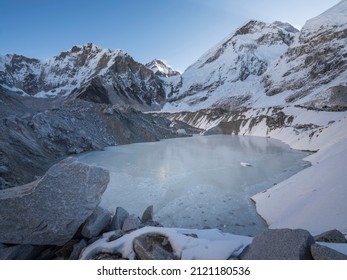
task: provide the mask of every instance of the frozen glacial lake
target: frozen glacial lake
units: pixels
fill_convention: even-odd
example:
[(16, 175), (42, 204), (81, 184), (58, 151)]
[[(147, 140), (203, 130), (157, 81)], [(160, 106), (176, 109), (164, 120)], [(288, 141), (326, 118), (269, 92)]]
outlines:
[(130, 212), (140, 216), (147, 206), (154, 205), (155, 219), (165, 226), (174, 227), (207, 228), (218, 228), (227, 232), (252, 236), (264, 230), (267, 226), (256, 211), (251, 196), (266, 189), (298, 172), (310, 164), (302, 160), (309, 153), (293, 150), (287, 145), (277, 140), (259, 137), (231, 136), (218, 135), (216, 136), (196, 136), (188, 138), (169, 139), (158, 142), (124, 145), (106, 148), (104, 151), (87, 153), (79, 157), (82, 162), (103, 167), (110, 171), (111, 180), (102, 198), (101, 206), (114, 212), (118, 205)]

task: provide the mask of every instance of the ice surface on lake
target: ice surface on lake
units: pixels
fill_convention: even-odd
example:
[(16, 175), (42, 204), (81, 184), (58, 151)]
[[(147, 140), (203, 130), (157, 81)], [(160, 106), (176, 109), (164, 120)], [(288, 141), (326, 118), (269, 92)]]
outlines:
[[(135, 214), (140, 216), (147, 206), (154, 204), (155, 219), (165, 226), (172, 227), (199, 228), (218, 228), (231, 233), (247, 235), (254, 235), (262, 231), (266, 226), (256, 212), (250, 196), (262, 191), (298, 172), (309, 164), (301, 159), (308, 155), (304, 152), (292, 150), (288, 146), (277, 140), (259, 137), (227, 136), (199, 136), (188, 138), (171, 139), (152, 143), (143, 143), (110, 147), (101, 152), (93, 152), (80, 156), (80, 160), (87, 163), (104, 167), (110, 171), (111, 180), (100, 205), (113, 211), (120, 206)], [(252, 168), (246, 168), (239, 163), (249, 163)]]

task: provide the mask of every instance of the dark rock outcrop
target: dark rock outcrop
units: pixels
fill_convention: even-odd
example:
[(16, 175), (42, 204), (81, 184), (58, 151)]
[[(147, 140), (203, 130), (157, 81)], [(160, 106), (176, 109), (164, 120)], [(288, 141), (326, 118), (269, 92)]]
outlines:
[(62, 245), (71, 239), (81, 225), (91, 214), (100, 202), (101, 196), (105, 190), (109, 180), (109, 173), (104, 169), (97, 167), (92, 167), (81, 163), (71, 158), (68, 158), (51, 167), (45, 175), (40, 179), (29, 184), (0, 191), (0, 242), (14, 244), (30, 244), (43, 245), (47, 244)]

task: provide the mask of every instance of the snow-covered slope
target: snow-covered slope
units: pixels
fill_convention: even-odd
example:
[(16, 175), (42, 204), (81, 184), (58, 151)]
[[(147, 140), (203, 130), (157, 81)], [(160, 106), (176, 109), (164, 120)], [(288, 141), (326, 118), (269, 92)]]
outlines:
[(253, 20), (239, 28), (227, 38), (200, 57), (198, 61), (192, 65), (183, 73), (180, 87), (175, 91), (168, 94), (168, 102), (163, 111), (178, 110), (196, 110), (211, 107), (224, 107), (228, 108), (251, 103), (258, 92), (264, 92), (260, 84), (260, 77), (267, 69), (270, 64), (284, 53), (292, 42), (296, 33), (298, 32), (295, 28), (288, 24), (277, 22), (270, 24)]
[(269, 24), (253, 20), (238, 29), (227, 38), (206, 53), (183, 73), (180, 81), (172, 86), (167, 94), (168, 101), (162, 110), (167, 112), (192, 111), (214, 107), (231, 109), (243, 106), (248, 107), (264, 107), (289, 104), (300, 105), (326, 110), (346, 110), (347, 104), (347, 1), (344, 0), (322, 14), (308, 21), (300, 32), (288, 24), (279, 22)]
[(303, 150), (318, 151), (305, 159), (313, 165), (285, 181), (278, 184), (266, 192), (260, 193), (253, 197), (259, 214), (268, 222), (271, 228), (304, 228), (315, 234), (336, 228), (347, 235), (347, 205), (345, 201), (347, 196), (347, 175), (345, 171), (347, 162), (347, 112), (335, 112), (311, 110), (301, 107), (287, 106), (285, 107), (277, 107), (240, 109), (229, 112), (219, 109), (211, 109), (195, 112), (183, 112), (165, 115), (173, 122), (184, 122), (196, 127), (207, 130), (206, 134), (234, 134), (250, 136), (271, 137), (282, 141), (288, 144), (293, 148)]
[(0, 57), (0, 85), (7, 90), (37, 97), (49, 97), (69, 95), (73, 92), (75, 97), (89, 100), (93, 99), (93, 95), (103, 95), (98, 100), (103, 100), (103, 103), (109, 103), (127, 106), (132, 106), (139, 109), (159, 109), (165, 100), (165, 93), (160, 79), (150, 70), (143, 65), (135, 61), (126, 53), (120, 50), (112, 51), (108, 49), (101, 49), (92, 44), (88, 44), (81, 46), (74, 46), (69, 50), (47, 60), (42, 60), (32, 59), (17, 55), (7, 55)]
[(347, 205), (345, 200), (347, 197), (347, 190), (346, 186), (347, 176), (346, 170), (347, 148), (347, 135), (346, 131), (347, 123), (346, 115), (341, 120), (333, 124), (319, 134), (318, 139), (314, 139), (309, 147), (314, 147), (319, 148), (319, 152), (308, 157), (305, 159), (311, 162), (312, 166), (304, 170), (285, 181), (277, 185), (265, 192), (257, 194), (253, 198), (256, 203), (257, 211), (264, 217), (271, 228), (281, 228), (285, 227), (294, 228), (302, 228), (309, 229), (314, 235), (325, 230), (337, 228), (343, 233), (347, 234)]
[[(216, 229), (197, 230), (195, 229), (181, 229), (154, 227), (144, 227), (144, 228), (137, 230), (125, 235), (114, 242), (110, 242), (109, 238), (114, 232), (105, 233), (103, 237), (84, 250), (81, 254), (80, 259), (89, 259), (94, 255), (100, 252), (108, 252), (113, 253), (116, 251), (122, 254), (123, 257), (133, 260), (136, 255), (134, 251), (133, 242), (134, 238), (147, 233), (158, 233), (167, 237), (174, 250), (175, 254), (179, 259), (186, 260), (218, 260), (227, 259), (232, 255), (238, 255), (242, 252), (244, 248), (252, 242), (252, 238), (228, 233), (223, 233)], [(198, 238), (191, 237), (195, 234)]]

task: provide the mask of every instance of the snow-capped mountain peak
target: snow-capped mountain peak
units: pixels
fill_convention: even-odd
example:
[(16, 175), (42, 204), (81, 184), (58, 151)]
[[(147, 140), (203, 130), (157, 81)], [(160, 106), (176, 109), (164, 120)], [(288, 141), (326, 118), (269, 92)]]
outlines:
[[(1, 87), (7, 90), (37, 97), (45, 97), (66, 96), (70, 95), (73, 97), (82, 98), (96, 102), (105, 102), (119, 105), (120, 106), (131, 106), (143, 110), (158, 108), (159, 104), (163, 103), (165, 99), (165, 94), (161, 82), (157, 76), (143, 65), (137, 62), (129, 55), (121, 50), (116, 50), (102, 49), (93, 44), (89, 43), (82, 46), (74, 46), (70, 49), (59, 54), (47, 60), (42, 60), (32, 59), (17, 55), (7, 55), (0, 58), (0, 83)], [(93, 98), (93, 94), (98, 97)]]
[(163, 77), (168, 77), (180, 75), (181, 74), (177, 71), (173, 70), (171, 66), (166, 63), (163, 60), (155, 59), (153, 60), (145, 65), (145, 66), (151, 70), (157, 75)]
[[(260, 82), (260, 77), (267, 69), (270, 64), (284, 53), (292, 42), (298, 31), (293, 27), (288, 24), (277, 23), (269, 24), (261, 21), (251, 20), (237, 29), (229, 36), (204, 54), (182, 74), (181, 86), (179, 90), (171, 91), (168, 96), (170, 103), (164, 107), (164, 110), (175, 110), (176, 106), (183, 107), (183, 110), (196, 110), (204, 108), (226, 106), (230, 108), (244, 103), (251, 99), (252, 95), (251, 93), (258, 90)], [(243, 82), (247, 80), (247, 84)]]

